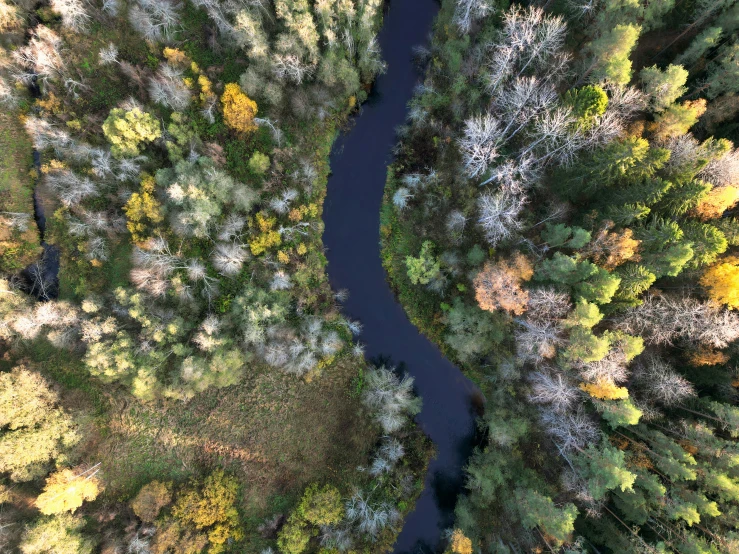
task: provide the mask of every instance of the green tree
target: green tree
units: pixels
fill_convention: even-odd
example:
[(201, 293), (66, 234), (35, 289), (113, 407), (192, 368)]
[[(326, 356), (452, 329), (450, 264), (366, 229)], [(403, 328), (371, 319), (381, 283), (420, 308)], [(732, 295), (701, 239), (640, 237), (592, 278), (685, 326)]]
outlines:
[(254, 173), (258, 175), (263, 175), (269, 169), (270, 165), (270, 160), (268, 156), (260, 152), (255, 152), (249, 160), (249, 169)]
[(141, 146), (145, 143), (155, 140), (162, 136), (160, 122), (150, 114), (142, 111), (138, 106), (127, 110), (116, 108), (112, 109), (109, 115), (103, 124), (102, 128), (106, 137), (111, 144), (111, 153), (117, 158), (137, 156), (141, 151)]
[(19, 548), (22, 554), (92, 554), (96, 543), (82, 534), (81, 530), (85, 524), (84, 520), (80, 517), (65, 513), (54, 516), (41, 518), (26, 526)]
[(630, 82), (632, 66), (629, 57), (636, 43), (641, 32), (641, 27), (633, 24), (619, 24), (589, 44), (589, 49), (594, 59), (585, 74), (586, 76), (592, 73), (592, 77), (594, 81), (606, 80), (619, 85), (626, 85)]
[(739, 43), (735, 41), (733, 43), (725, 44), (719, 49), (718, 54), (714, 60), (709, 66), (707, 72), (707, 79), (708, 87), (706, 93), (709, 99), (713, 99), (722, 94), (733, 93), (739, 92)]
[(307, 488), (296, 511), (301, 516), (308, 522), (314, 525), (331, 525), (339, 522), (343, 516), (344, 510), (340, 492), (335, 487), (328, 485), (319, 488), (318, 484), (314, 483)]
[(683, 51), (676, 59), (676, 62), (684, 65), (688, 67), (692, 66), (710, 50), (719, 44), (722, 34), (722, 27), (713, 26), (706, 29), (697, 35), (691, 42), (688, 48)]
[(428, 284), (430, 281), (439, 276), (440, 272), (440, 261), (433, 254), (434, 245), (432, 241), (424, 241), (418, 257), (407, 256), (405, 261), (407, 269), (407, 274), (412, 284)]
[(643, 84), (643, 91), (650, 97), (650, 105), (653, 111), (660, 112), (667, 108), (687, 92), (687, 88), (684, 86), (688, 77), (688, 71), (681, 66), (671, 64), (663, 70), (659, 69), (656, 65), (642, 69), (640, 73), (640, 78)]
[(455, 297), (452, 306), (445, 315), (444, 320), (447, 327), (447, 332), (444, 336), (444, 341), (455, 350), (460, 359), (464, 361), (473, 361), (489, 353), (504, 340), (507, 324), (504, 316), (499, 312), (491, 312), (480, 309), (477, 305), (466, 305), (460, 297)]
[(572, 108), (573, 114), (578, 120), (580, 126), (587, 129), (593, 125), (595, 118), (604, 114), (608, 105), (608, 97), (604, 89), (597, 85), (587, 85), (577, 89), (571, 89), (566, 92), (564, 96), (564, 102)]
[(574, 522), (578, 515), (578, 511), (574, 504), (568, 503), (558, 508), (550, 498), (530, 489), (519, 490), (515, 492), (518, 508), (523, 526), (528, 529), (532, 529), (538, 526), (548, 536), (554, 538), (556, 546), (570, 541), (574, 528)]
[(277, 542), (280, 551), (284, 554), (301, 554), (307, 547), (311, 534), (304, 520), (294, 513), (288, 519), (279, 532)]
[(631, 491), (637, 475), (628, 470), (624, 452), (612, 446), (608, 442), (604, 442), (599, 445), (590, 445), (585, 449), (580, 451), (579, 455), (574, 458), (573, 463), (586, 481), (591, 495), (596, 501), (604, 498), (607, 492), (617, 488), (623, 491)]

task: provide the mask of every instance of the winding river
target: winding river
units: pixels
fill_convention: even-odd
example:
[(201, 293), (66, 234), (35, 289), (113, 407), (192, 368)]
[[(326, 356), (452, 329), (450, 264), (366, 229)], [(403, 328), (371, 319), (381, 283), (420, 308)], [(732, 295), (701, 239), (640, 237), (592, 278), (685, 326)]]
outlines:
[(463, 467), (471, 451), (476, 417), (472, 402), (478, 393), (474, 385), (411, 323), (389, 287), (381, 264), (379, 238), (379, 218), (387, 168), (391, 160), (391, 149), (395, 141), (395, 127), (404, 122), (407, 104), (420, 77), (412, 62), (412, 47), (427, 42), (438, 6), (434, 0), (390, 0), (379, 39), (383, 55), (388, 64), (388, 71), (377, 79), (372, 94), (354, 121), (353, 127), (335, 142), (331, 156), (331, 174), (324, 209), (325, 232), (323, 238), (327, 251), (329, 277), (334, 290), (345, 288), (351, 293), (344, 306), (345, 315), (362, 321), (363, 331), (360, 340), (365, 343), (367, 358), (389, 357), (392, 364), (401, 364), (415, 379), (416, 391), (423, 399), (423, 409), (417, 418), (418, 424), (435, 443), (437, 455), (430, 465), (425, 481), (425, 488), (414, 510), (407, 518), (395, 547), (395, 553), (435, 551), (441, 540), (441, 532), (452, 525), (454, 504), (462, 486)]

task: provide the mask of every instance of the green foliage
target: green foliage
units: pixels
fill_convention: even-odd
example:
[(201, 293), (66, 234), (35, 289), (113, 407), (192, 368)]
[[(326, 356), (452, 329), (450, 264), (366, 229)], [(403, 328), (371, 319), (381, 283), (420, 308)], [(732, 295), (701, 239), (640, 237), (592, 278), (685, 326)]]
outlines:
[(629, 491), (633, 489), (633, 485), (636, 479), (636, 475), (627, 469), (625, 453), (606, 443), (599, 445), (590, 445), (572, 460), (586, 481), (590, 493), (596, 501), (604, 498), (607, 492), (617, 488), (623, 491)]
[(590, 240), (591, 236), (590, 232), (579, 227), (569, 227), (563, 224), (553, 224), (547, 223), (545, 229), (542, 233), (542, 239), (552, 247), (562, 247), (575, 249), (579, 249), (586, 245)]
[(631, 79), (631, 63), (629, 56), (634, 47), (641, 32), (641, 27), (633, 24), (620, 24), (605, 33), (588, 45), (594, 57), (592, 64), (593, 78), (598, 81), (604, 79), (620, 85), (627, 85)]
[(461, 360), (470, 361), (479, 358), (488, 354), (499, 344), (503, 341), (507, 327), (504, 316), (499, 312), (495, 313), (480, 309), (477, 305), (467, 305), (460, 298), (456, 297), (451, 308), (444, 317), (448, 332), (444, 337), (444, 341), (454, 350)]
[(611, 428), (634, 425), (638, 424), (643, 412), (635, 406), (630, 398), (619, 400), (600, 400), (594, 399), (593, 402), (602, 416)]
[(300, 503), (297, 508), (296, 513), (303, 517), (308, 523), (319, 526), (336, 524), (340, 521), (344, 513), (344, 507), (340, 493), (335, 487), (328, 485), (319, 488), (318, 484), (314, 483), (309, 486), (304, 493)]
[(665, 109), (671, 105), (688, 90), (685, 86), (688, 76), (688, 71), (679, 65), (670, 65), (663, 70), (659, 69), (656, 65), (643, 69), (640, 73), (640, 78), (643, 84), (643, 90), (650, 98), (650, 103), (653, 110), (659, 112)]
[(569, 343), (563, 353), (564, 358), (571, 362), (581, 361), (587, 363), (600, 361), (608, 354), (611, 343), (607, 336), (598, 337), (589, 329), (580, 326), (572, 328), (570, 332)]
[(570, 537), (574, 530), (574, 522), (578, 515), (578, 511), (574, 504), (569, 503), (562, 507), (557, 507), (550, 498), (530, 489), (516, 491), (516, 496), (523, 526), (531, 530), (537, 526), (541, 528), (545, 534), (554, 538), (556, 544), (561, 544), (569, 541)]
[(564, 324), (571, 327), (580, 326), (590, 329), (596, 325), (602, 320), (603, 316), (597, 305), (581, 298), (577, 302), (573, 310), (571, 311), (566, 320), (564, 320)]
[(593, 123), (595, 118), (604, 114), (608, 105), (608, 97), (604, 89), (597, 85), (587, 85), (578, 89), (571, 89), (566, 92), (564, 96), (564, 102), (572, 108), (573, 114), (578, 120), (580, 125), (585, 128), (589, 128)]
[(260, 152), (255, 152), (249, 160), (249, 169), (254, 173), (258, 175), (263, 175), (269, 169), (270, 165), (270, 160), (268, 156)]
[(290, 516), (279, 532), (277, 542), (280, 551), (284, 554), (300, 554), (306, 550), (311, 534), (305, 521), (296, 514)]
[(111, 153), (117, 158), (132, 157), (140, 154), (142, 144), (155, 140), (161, 136), (161, 127), (159, 121), (150, 114), (137, 107), (127, 110), (120, 108), (115, 108), (111, 110), (109, 115), (103, 124), (102, 128), (106, 137), (111, 144)]
[(434, 245), (432, 241), (424, 241), (418, 257), (407, 256), (405, 261), (407, 268), (407, 274), (412, 284), (428, 284), (431, 280), (436, 278), (440, 273), (440, 260), (433, 255)]
[(479, 265), (483, 263), (487, 258), (487, 253), (476, 243), (469, 251), (466, 258), (468, 264), (474, 267)]

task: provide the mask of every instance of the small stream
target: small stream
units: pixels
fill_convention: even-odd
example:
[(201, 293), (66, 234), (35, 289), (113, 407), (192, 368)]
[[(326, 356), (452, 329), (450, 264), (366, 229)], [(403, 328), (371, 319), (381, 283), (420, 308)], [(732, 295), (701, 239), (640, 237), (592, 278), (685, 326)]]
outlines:
[(436, 551), (442, 540), (442, 531), (453, 525), (453, 512), (457, 497), (463, 486), (463, 468), (472, 450), (480, 394), (474, 385), (411, 323), (386, 282), (386, 274), (381, 264), (379, 238), (380, 210), (388, 165), (392, 162), (391, 149), (396, 140), (394, 129), (405, 121), (407, 104), (420, 77), (412, 62), (412, 47), (427, 42), (439, 6), (434, 0), (390, 0), (379, 40), (389, 70), (377, 79), (372, 94), (354, 121), (354, 126), (335, 141), (331, 157), (331, 170), (324, 210), (325, 231), (323, 237), (327, 252), (329, 277), (334, 290), (346, 288), (351, 293), (343, 309), (346, 316), (361, 320), (364, 329), (359, 339), (366, 344), (367, 359), (386, 357), (394, 364), (401, 364), (415, 379), (416, 391), (423, 399), (423, 410), (416, 419), (420, 427), (434, 442), (438, 455), (431, 463), (425, 481), (425, 488), (414, 510), (407, 518), (395, 547), (395, 553)]

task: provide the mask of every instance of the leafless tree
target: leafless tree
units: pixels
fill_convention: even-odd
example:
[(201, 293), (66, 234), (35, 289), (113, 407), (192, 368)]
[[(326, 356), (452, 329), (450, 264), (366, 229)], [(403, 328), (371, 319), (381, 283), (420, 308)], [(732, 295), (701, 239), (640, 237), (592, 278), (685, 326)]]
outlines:
[(672, 344), (674, 340), (681, 339), (689, 342), (702, 344), (718, 348), (724, 348), (739, 337), (739, 315), (724, 309), (712, 302), (706, 302), (688, 297), (663, 295), (661, 296), (647, 296), (642, 305), (628, 310), (617, 322), (617, 327), (629, 333), (641, 335), (647, 344)]
[(655, 355), (644, 356), (637, 366), (635, 374), (637, 382), (647, 398), (667, 406), (678, 404), (688, 398), (696, 396), (695, 388), (688, 380), (677, 374), (673, 368), (662, 359)]
[(180, 6), (168, 0), (139, 0), (129, 8), (128, 18), (133, 27), (147, 40), (168, 42), (173, 39), (175, 31), (179, 28), (180, 15), (179, 10)]
[(734, 148), (717, 158), (713, 158), (698, 174), (698, 176), (718, 187), (722, 187), (726, 186), (739, 184), (739, 149)]
[(581, 449), (585, 447), (596, 440), (598, 436), (598, 428), (591, 418), (581, 408), (575, 411), (561, 412), (546, 410), (542, 410), (541, 419), (545, 429), (553, 438), (557, 444), (564, 452), (573, 449)]
[(542, 372), (535, 372), (530, 377), (532, 388), (532, 393), (528, 396), (533, 402), (537, 403), (548, 404), (551, 408), (557, 412), (564, 412), (570, 408), (580, 394), (577, 388), (572, 385), (561, 373), (554, 373), (547, 371)]
[(19, 67), (15, 77), (28, 85), (34, 77), (45, 81), (49, 78), (58, 77), (63, 74), (64, 64), (61, 52), (62, 40), (56, 33), (44, 25), (37, 25), (31, 32), (31, 37), (27, 45), (16, 49), (13, 53), (13, 58)]
[(472, 24), (476, 21), (482, 19), (495, 12), (495, 7), (494, 3), (488, 0), (457, 0), (454, 13), (453, 21), (457, 25), (461, 32), (466, 34), (470, 32)]
[(228, 276), (232, 276), (236, 275), (240, 272), (244, 262), (248, 259), (248, 253), (241, 245), (234, 243), (219, 243), (216, 248), (212, 256), (212, 260), (215, 268), (222, 274)]
[(173, 109), (174, 110), (183, 110), (188, 106), (191, 100), (190, 91), (183, 81), (183, 71), (166, 63), (160, 66), (155, 77), (151, 78), (149, 84), (149, 91), (152, 101)]
[(292, 54), (274, 54), (272, 61), (272, 69), (276, 77), (282, 80), (288, 80), (296, 84), (300, 84), (306, 79), (310, 78), (313, 74), (314, 68), (311, 64), (304, 62), (298, 55)]
[(478, 199), (479, 218), (478, 223), (482, 228), (489, 243), (494, 247), (503, 240), (510, 238), (518, 231), (523, 228), (523, 223), (519, 218), (527, 199), (522, 195), (515, 195), (504, 190), (499, 191), (483, 193)]
[(485, 173), (489, 166), (498, 156), (498, 145), (501, 138), (500, 124), (490, 113), (470, 118), (465, 123), (464, 137), (459, 140), (459, 145), (463, 156), (465, 172), (470, 177), (476, 177)]
[(116, 45), (111, 42), (108, 46), (101, 48), (99, 52), (99, 61), (100, 65), (108, 65), (114, 63), (118, 63), (118, 49)]
[(556, 321), (565, 317), (572, 307), (569, 294), (558, 291), (550, 287), (533, 289), (529, 291), (528, 307), (525, 318), (529, 321)]
[(81, 32), (85, 29), (90, 18), (89, 14), (87, 13), (81, 0), (51, 0), (51, 6), (53, 10), (61, 15), (63, 25), (76, 32)]

